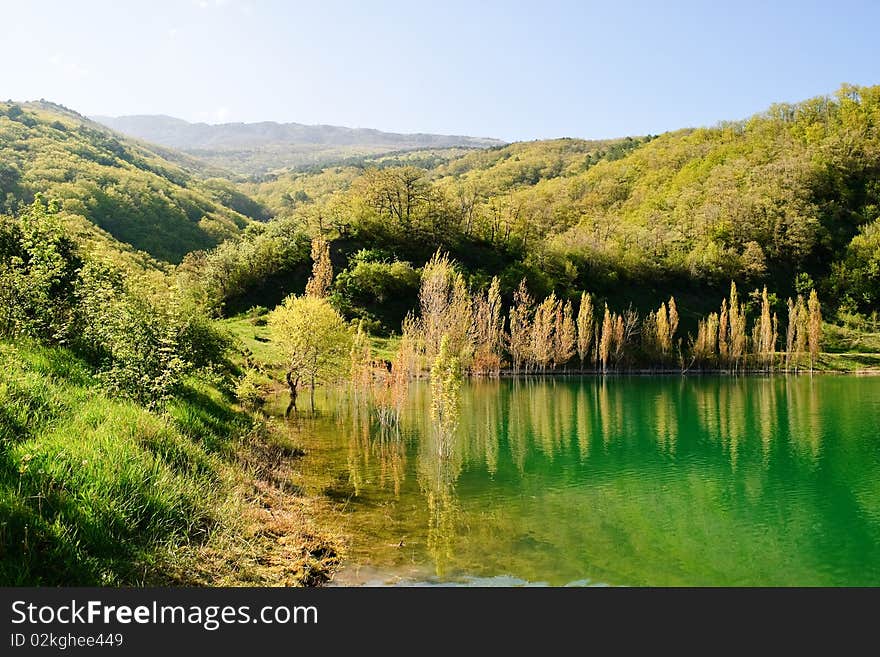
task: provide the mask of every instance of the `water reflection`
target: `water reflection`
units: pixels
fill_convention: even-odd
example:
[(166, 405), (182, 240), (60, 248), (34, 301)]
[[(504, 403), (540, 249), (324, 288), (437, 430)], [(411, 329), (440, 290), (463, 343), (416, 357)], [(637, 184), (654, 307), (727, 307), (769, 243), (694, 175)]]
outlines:
[[(438, 578), (511, 576), (554, 583), (585, 579), (627, 584), (799, 584), (880, 582), (880, 446), (880, 379), (782, 377), (716, 378), (608, 378), (491, 380), (466, 383), (454, 422), (432, 420), (430, 386), (416, 383), (409, 392), (397, 425), (383, 428), (361, 401), (335, 401), (334, 436), (326, 435), (328, 458), (334, 458), (332, 446), (344, 436), (345, 463), (353, 495), (382, 506), (385, 521), (371, 523), (352, 559), (395, 570), (422, 563)], [(406, 533), (407, 551), (380, 550), (381, 546), (399, 544)]]

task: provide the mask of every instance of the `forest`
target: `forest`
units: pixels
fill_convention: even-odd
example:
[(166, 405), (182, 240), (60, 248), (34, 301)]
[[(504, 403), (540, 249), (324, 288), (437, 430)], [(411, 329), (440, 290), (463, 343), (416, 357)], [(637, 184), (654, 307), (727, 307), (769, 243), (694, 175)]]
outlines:
[(345, 384), (366, 392), (377, 422), (394, 425), (406, 386), (420, 376), (430, 380), (438, 425), (455, 416), (456, 390), (464, 376), (722, 372), (726, 374), (871, 370), (880, 366), (880, 87), (843, 86), (833, 95), (777, 106), (745, 120), (667, 133), (596, 141), (561, 139), (472, 148), (443, 148), (357, 156), (303, 170), (284, 167), (243, 180), (191, 155), (127, 138), (49, 101), (0, 104), (0, 517), (0, 584), (251, 583), (316, 584), (329, 577), (341, 548), (307, 500), (283, 495), (286, 460), (302, 451), (262, 408), (278, 389), (291, 392), (289, 413), (313, 408), (316, 387)]

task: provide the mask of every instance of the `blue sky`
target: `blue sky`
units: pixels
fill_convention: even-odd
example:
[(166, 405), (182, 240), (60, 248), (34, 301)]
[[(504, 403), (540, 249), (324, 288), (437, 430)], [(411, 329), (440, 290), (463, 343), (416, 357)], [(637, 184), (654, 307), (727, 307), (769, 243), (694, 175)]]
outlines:
[(841, 83), (880, 84), (880, 2), (556, 2), (435, 1), (381, 2), (218, 0), (126, 2), (0, 0), (0, 39), (5, 55), (0, 72), (0, 98), (54, 100), (86, 114), (167, 114), (204, 122), (272, 120), (497, 137), (510, 140), (571, 136), (593, 138), (652, 133), (750, 116), (777, 101), (794, 101), (834, 91)]

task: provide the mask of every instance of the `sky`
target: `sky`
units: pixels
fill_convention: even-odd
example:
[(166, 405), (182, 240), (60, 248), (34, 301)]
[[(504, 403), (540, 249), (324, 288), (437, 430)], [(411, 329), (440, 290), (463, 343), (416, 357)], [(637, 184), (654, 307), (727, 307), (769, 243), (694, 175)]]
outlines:
[(95, 1), (0, 0), (0, 38), (5, 54), (0, 70), (0, 99), (48, 99), (89, 115), (162, 114), (211, 123), (264, 120), (501, 138), (508, 141), (558, 137), (601, 138), (658, 133), (748, 117), (775, 102), (791, 102), (834, 92), (841, 83), (880, 84), (880, 1), (719, 2), (531, 1), (426, 0), (390, 1), (149, 0)]

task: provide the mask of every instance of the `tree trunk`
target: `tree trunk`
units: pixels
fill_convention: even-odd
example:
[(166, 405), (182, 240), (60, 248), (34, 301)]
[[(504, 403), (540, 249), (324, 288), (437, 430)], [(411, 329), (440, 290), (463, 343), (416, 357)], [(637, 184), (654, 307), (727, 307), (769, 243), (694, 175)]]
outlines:
[(290, 401), (285, 413), (285, 419), (290, 416), (291, 410), (295, 413), (297, 412), (297, 408), (296, 404), (298, 392), (297, 391), (299, 377), (293, 378), (291, 372), (286, 372), (286, 380), (289, 387), (290, 395)]

